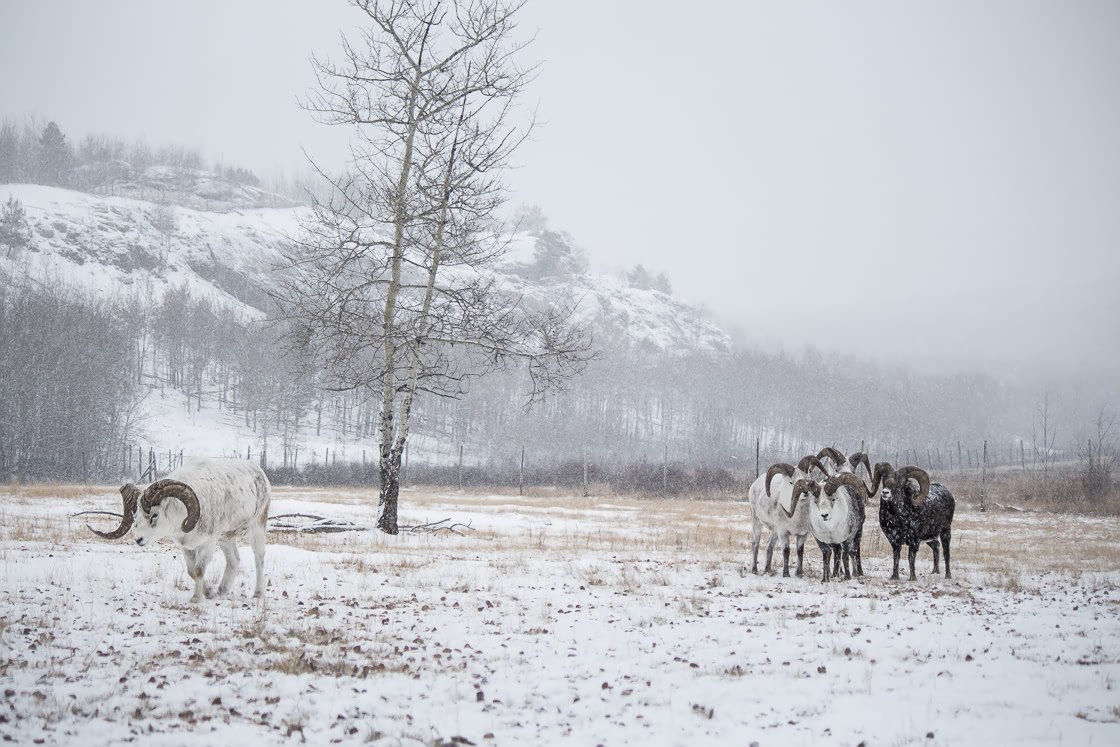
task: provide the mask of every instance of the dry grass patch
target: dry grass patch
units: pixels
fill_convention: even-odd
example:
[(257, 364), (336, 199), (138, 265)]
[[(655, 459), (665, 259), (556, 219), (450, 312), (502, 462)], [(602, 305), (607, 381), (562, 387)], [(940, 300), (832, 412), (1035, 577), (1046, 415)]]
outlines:
[(91, 484), (51, 483), (53, 482), (24, 484), (14, 479), (5, 485), (0, 485), (0, 500), (9, 499), (15, 499), (23, 501), (46, 498), (77, 499), (94, 496), (111, 495), (116, 497), (118, 504), (120, 500), (116, 486), (95, 485)]
[(44, 542), (56, 545), (62, 545), (65, 541), (73, 540), (73, 527), (69, 527), (66, 523), (49, 517), (21, 515), (23, 514), (8, 515), (0, 512), (0, 539), (23, 542)]
[[(1071, 474), (1052, 475), (1044, 482), (1040, 476), (1034, 477), (1018, 468), (1004, 468), (989, 471), (985, 485), (987, 503), (1049, 512), (1109, 516), (1120, 516), (1120, 482), (1100, 492), (1086, 493), (1081, 475), (1075, 470)], [(974, 470), (967, 470), (963, 473), (940, 473), (934, 478), (950, 488), (957, 500), (978, 504), (980, 499), (981, 474)]]

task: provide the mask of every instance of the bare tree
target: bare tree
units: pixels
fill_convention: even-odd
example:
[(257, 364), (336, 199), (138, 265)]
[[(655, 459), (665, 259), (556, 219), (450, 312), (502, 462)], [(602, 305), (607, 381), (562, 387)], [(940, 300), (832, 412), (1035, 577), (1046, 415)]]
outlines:
[(1116, 414), (1110, 412), (1106, 406), (1099, 410), (1095, 425), (1095, 434), (1087, 440), (1085, 452), (1079, 451), (1084, 466), (1082, 472), (1082, 487), (1086, 497), (1091, 501), (1099, 502), (1107, 495), (1112, 485), (1112, 474), (1116, 460), (1115, 440), (1112, 434)]
[(162, 201), (151, 212), (150, 219), (153, 226), (161, 235), (161, 265), (166, 264), (170, 252), (172, 236), (178, 231), (178, 221), (175, 206)]
[(379, 436), (380, 497), (377, 525), (384, 532), (396, 534), (399, 475), (415, 393), (461, 397), (473, 377), (517, 363), (526, 364), (531, 384), (528, 399), (533, 402), (580, 370), (591, 356), (588, 338), (569, 323), (570, 309), (563, 303), (530, 303), (506, 291), (502, 276), (489, 269), (505, 248), (493, 215), (506, 198), (500, 176), (531, 127), (531, 117), (519, 128), (516, 99), (534, 72), (518, 66), (515, 58), (525, 45), (514, 40), (514, 15), (524, 3), (499, 0), (423, 0), (416, 2), (350, 0), (371, 22), (356, 41), (344, 37), (342, 60), (314, 59), (319, 84), (304, 103), (323, 123), (355, 127), (351, 170), (331, 180), (335, 193), (313, 205), (315, 218), (293, 258), (279, 301), (283, 315), (299, 322), (301, 342), (316, 353), (334, 390), (359, 390), (380, 399)]
[[(1044, 490), (1048, 490), (1049, 482), (1049, 467), (1053, 456), (1056, 439), (1056, 429), (1052, 421), (1049, 411), (1049, 396), (1047, 391), (1044, 396), (1044, 402), (1040, 405), (1036, 404), (1037, 411), (1036, 424), (1032, 426), (1032, 431), (1036, 460), (1041, 461), (1042, 466)], [(1041, 428), (1041, 443), (1037, 440), (1038, 436), (1036, 428)]]

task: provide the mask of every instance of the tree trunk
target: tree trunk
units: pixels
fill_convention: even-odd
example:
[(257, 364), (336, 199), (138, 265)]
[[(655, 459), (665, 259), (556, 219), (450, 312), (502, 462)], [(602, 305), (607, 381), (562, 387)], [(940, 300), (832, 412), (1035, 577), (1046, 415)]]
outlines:
[(384, 533), (395, 535), (399, 533), (397, 521), (400, 471), (402, 453), (402, 449), (396, 443), (387, 453), (383, 452), (380, 462), (380, 489), (378, 515), (376, 523), (376, 527)]

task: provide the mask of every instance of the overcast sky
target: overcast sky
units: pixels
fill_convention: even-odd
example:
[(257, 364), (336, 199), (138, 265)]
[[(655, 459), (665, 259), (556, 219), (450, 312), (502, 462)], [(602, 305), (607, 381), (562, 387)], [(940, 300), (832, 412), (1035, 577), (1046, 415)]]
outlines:
[[(530, 96), (545, 123), (518, 155), (522, 166), (509, 177), (517, 202), (540, 204), (554, 228), (570, 231), (601, 270), (643, 263), (668, 274), (679, 297), (702, 304), (757, 343), (859, 350), (951, 365), (973, 361), (1018, 370), (1120, 370), (1120, 2), (782, 3), (531, 0), (520, 21), (526, 34), (538, 34), (526, 60), (544, 63)], [(326, 160), (339, 158), (339, 134), (313, 122), (294, 102), (312, 84), (309, 55), (336, 52), (338, 32), (364, 17), (341, 0), (123, 1), (4, 2), (0, 8), (1, 115), (21, 120), (30, 114), (56, 120), (74, 143), (88, 131), (201, 147), (206, 158), (242, 164), (262, 174), (301, 168), (301, 147)]]

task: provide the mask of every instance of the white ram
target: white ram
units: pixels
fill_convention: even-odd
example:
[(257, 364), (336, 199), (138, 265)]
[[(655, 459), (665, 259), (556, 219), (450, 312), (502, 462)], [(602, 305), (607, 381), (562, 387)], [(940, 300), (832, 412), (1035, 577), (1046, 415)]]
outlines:
[[(238, 569), (239, 561), (236, 539), (247, 534), (253, 550), (256, 569), (256, 585), (254, 597), (262, 597), (264, 588), (263, 568), (265, 549), (265, 532), (271, 496), (270, 482), (262, 469), (252, 462), (234, 459), (194, 459), (142, 490), (130, 483), (122, 486), (123, 514), (120, 526), (112, 532), (101, 532), (89, 527), (96, 534), (106, 539), (118, 539), (132, 529), (138, 546), (150, 545), (165, 537), (181, 548), (188, 574), (195, 584), (192, 601), (228, 593)], [(216, 592), (205, 584), (204, 575), (207, 563), (217, 547), (225, 555), (226, 567)]]
[(802, 576), (804, 545), (810, 531), (807, 506), (803, 506), (801, 510), (787, 511), (784, 506), (791, 503), (793, 486), (797, 480), (807, 479), (813, 466), (825, 473), (824, 468), (816, 457), (810, 455), (803, 458), (797, 467), (782, 463), (771, 466), (765, 474), (760, 474), (749, 488), (748, 497), (752, 510), (752, 573), (758, 574), (758, 555), (762, 530), (765, 525), (769, 531), (765, 568), (765, 573), (770, 573), (774, 549), (777, 542), (781, 539), (783, 554), (783, 576), (789, 577), (790, 534), (796, 538), (797, 558), (796, 576)]
[(837, 565), (833, 567), (831, 577), (839, 578), (839, 563), (842, 555), (845, 580), (850, 579), (849, 562), (851, 558), (856, 577), (862, 575), (860, 548), (869, 493), (866, 485), (853, 473), (839, 473), (828, 477), (821, 486), (810, 480), (800, 481), (794, 486), (793, 495), (794, 509), (802, 494), (809, 494), (809, 519), (811, 530), (822, 552), (824, 569), (822, 581), (827, 582), (830, 577), (830, 557), (835, 551)]

